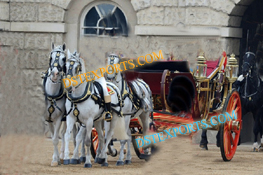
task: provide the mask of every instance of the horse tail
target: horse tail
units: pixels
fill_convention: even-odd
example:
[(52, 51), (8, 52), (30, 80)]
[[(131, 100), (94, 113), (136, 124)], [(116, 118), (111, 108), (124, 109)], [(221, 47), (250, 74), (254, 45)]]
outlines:
[(127, 134), (125, 124), (125, 120), (123, 116), (122, 117), (118, 117), (116, 123), (115, 127), (116, 126), (115, 128), (114, 126), (114, 131), (113, 138), (116, 138), (118, 140), (127, 140), (129, 138)]
[(136, 80), (131, 82), (131, 83), (133, 87), (134, 93), (138, 96), (142, 103), (141, 107), (142, 106), (144, 111), (152, 111), (153, 109), (152, 97), (152, 93), (147, 83), (145, 82), (141, 79), (136, 79)]

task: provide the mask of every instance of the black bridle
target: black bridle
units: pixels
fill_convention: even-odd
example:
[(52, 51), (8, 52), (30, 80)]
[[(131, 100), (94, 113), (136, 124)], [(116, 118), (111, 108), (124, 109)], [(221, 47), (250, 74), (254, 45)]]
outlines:
[[(73, 71), (72, 73), (73, 69), (74, 66), (76, 61), (70, 60), (69, 63), (70, 61), (70, 65), (67, 73), (66, 74), (67, 79), (68, 78), (73, 77)], [(78, 61), (79, 65), (76, 69), (75, 73), (77, 74), (82, 71), (81, 66), (82, 66), (80, 61), (79, 63)]]
[[(66, 62), (66, 57), (63, 58), (64, 65), (62, 67), (59, 63), (59, 59), (62, 52), (63, 53), (65, 52), (57, 51), (52, 51), (50, 55), (50, 62), (49, 64), (52, 72), (52, 69), (55, 67), (57, 67), (58, 71), (61, 72), (65, 73), (66, 71), (65, 60)], [(51, 66), (52, 57), (52, 53), (55, 52), (56, 52), (56, 55), (55, 60)]]

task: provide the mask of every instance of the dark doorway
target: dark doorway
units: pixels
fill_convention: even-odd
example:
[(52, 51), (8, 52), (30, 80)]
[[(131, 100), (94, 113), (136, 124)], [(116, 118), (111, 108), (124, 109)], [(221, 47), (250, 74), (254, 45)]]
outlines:
[[(251, 4), (247, 9), (243, 16), (242, 23), (241, 21), (241, 26), (243, 30), (243, 35), (240, 44), (240, 51), (239, 72), (242, 72), (243, 57), (246, 51), (250, 51), (256, 53), (258, 42), (253, 41), (253, 39), (256, 33), (257, 25), (263, 23), (263, 1), (261, 0), (254, 0)], [(243, 117), (243, 126), (241, 132), (241, 141), (242, 143), (247, 142), (253, 142), (254, 135), (253, 132), (253, 128), (254, 120), (251, 113), (249, 113), (244, 116)]]
[[(255, 0), (247, 9), (245, 13), (244, 14), (241, 24), (241, 28), (243, 29), (243, 35), (241, 40), (240, 49), (240, 71), (242, 66), (243, 60), (243, 55), (245, 54), (246, 50), (250, 48), (250, 52), (251, 51), (255, 53), (257, 48), (257, 44), (259, 43), (253, 42), (252, 42), (254, 37), (256, 33), (256, 29), (258, 25), (259, 24), (263, 23), (263, 1), (261, 0)], [(248, 39), (248, 43), (247, 41)]]

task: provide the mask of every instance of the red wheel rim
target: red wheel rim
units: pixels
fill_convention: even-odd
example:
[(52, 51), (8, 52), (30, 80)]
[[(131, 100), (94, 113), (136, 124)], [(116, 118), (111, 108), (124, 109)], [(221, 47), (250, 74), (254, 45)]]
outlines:
[(92, 142), (95, 154), (96, 154), (96, 153), (98, 146), (99, 141), (97, 131), (94, 129), (92, 129)]
[[(234, 91), (236, 92), (233, 92), (228, 102), (228, 105), (225, 112), (227, 112), (231, 115), (233, 119), (233, 121), (237, 121), (241, 124), (240, 125), (239, 129), (233, 130), (230, 129), (229, 125), (229, 121), (226, 121), (224, 125), (224, 147), (225, 155), (228, 160), (231, 160), (233, 157), (235, 153), (239, 140), (241, 128), (242, 117), (241, 102), (238, 92)], [(237, 117), (237, 119), (234, 119), (234, 116), (232, 116), (232, 112), (234, 110)]]
[[(139, 150), (140, 154), (144, 154), (144, 151), (143, 147), (141, 147), (137, 149)], [(137, 140), (139, 145), (142, 145), (142, 141), (140, 139), (138, 140)], [(135, 139), (140, 138), (142, 139), (144, 137), (140, 136), (136, 136)]]

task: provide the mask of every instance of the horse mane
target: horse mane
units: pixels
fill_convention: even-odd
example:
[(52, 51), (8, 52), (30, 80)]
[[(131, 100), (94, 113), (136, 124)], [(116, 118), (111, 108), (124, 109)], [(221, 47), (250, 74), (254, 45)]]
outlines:
[(86, 73), (85, 66), (85, 62), (83, 58), (79, 57), (79, 61), (81, 64), (81, 74)]

